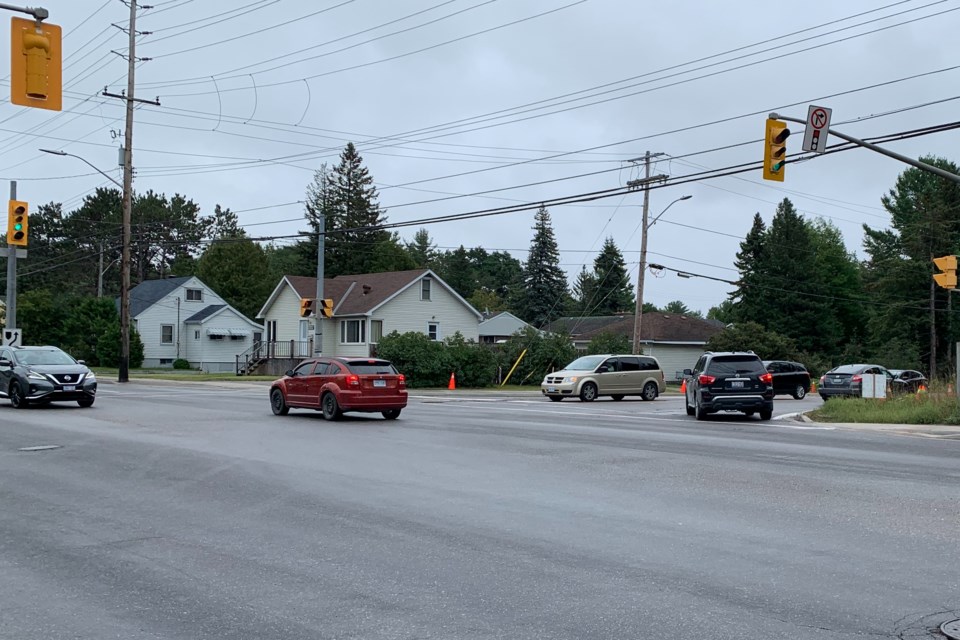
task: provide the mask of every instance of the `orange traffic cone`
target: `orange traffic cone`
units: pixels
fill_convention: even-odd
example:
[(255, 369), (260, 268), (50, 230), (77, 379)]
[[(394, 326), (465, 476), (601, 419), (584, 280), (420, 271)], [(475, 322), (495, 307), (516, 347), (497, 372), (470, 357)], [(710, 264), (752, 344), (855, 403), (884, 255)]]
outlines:
[(680, 388), (680, 392), (682, 393), (685, 393), (686, 387), (686, 380), (684, 379), (683, 378), (682, 383)]
[(454, 372), (451, 372), (450, 381), (449, 379), (448, 389), (451, 390), (455, 390), (456, 388), (455, 376)]

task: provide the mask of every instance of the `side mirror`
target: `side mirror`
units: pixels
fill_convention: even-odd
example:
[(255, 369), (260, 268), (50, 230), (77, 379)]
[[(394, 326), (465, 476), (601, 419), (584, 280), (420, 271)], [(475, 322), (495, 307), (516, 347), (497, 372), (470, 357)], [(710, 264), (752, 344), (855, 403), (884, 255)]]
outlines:
[(79, 365), (83, 365), (85, 366), (86, 364), (84, 360), (77, 360), (77, 362)]
[(692, 376), (693, 374), (692, 370), (688, 368), (683, 370), (683, 375), (686, 376)]
[(604, 365), (599, 366), (596, 371), (598, 373), (605, 373), (610, 371), (610, 369), (608, 365), (604, 364)]
[(294, 375), (294, 371), (291, 369), (292, 370), (288, 370), (283, 374), (287, 377), (291, 377)]

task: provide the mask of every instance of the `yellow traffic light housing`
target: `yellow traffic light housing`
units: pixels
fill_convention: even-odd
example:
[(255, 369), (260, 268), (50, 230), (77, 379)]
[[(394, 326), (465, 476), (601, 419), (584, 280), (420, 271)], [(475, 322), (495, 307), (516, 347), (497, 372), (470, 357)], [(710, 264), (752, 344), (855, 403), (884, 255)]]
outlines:
[(11, 25), (11, 103), (19, 105), (58, 111), (62, 110), (62, 31), (60, 26), (34, 20), (13, 17)]
[(764, 154), (763, 178), (769, 180), (784, 182), (786, 156), (786, 141), (790, 134), (785, 122), (768, 118), (766, 122), (766, 128)]
[(310, 298), (301, 298), (300, 313), (300, 317), (308, 317), (314, 314), (314, 308), (315, 300)]
[(934, 264), (942, 273), (933, 274), (934, 280), (940, 287), (951, 290), (957, 288), (957, 255), (950, 255), (932, 259)]
[(320, 311), (320, 315), (325, 318), (329, 318), (333, 316), (333, 299), (322, 299), (321, 302)]
[(20, 201), (10, 200), (8, 206), (7, 244), (17, 246), (26, 247), (28, 243), (29, 224), (28, 215), (28, 203)]

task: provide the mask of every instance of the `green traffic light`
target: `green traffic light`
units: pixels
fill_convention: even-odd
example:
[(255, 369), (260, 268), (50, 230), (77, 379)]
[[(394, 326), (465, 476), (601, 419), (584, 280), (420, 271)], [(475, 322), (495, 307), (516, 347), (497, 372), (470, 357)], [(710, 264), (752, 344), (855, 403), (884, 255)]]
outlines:
[(20, 231), (23, 229), (23, 225), (20, 223), (16, 223), (14, 226), (14, 230), (16, 231)]

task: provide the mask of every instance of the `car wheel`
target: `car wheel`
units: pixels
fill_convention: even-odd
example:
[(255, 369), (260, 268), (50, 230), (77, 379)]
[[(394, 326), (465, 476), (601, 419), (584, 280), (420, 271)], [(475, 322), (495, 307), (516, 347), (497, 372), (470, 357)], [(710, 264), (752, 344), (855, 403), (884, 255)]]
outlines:
[(9, 397), (11, 405), (15, 408), (19, 409), (28, 408), (29, 403), (24, 396), (19, 382), (15, 381), (11, 383), (9, 391)]
[(271, 390), (270, 397), (270, 401), (271, 409), (274, 415), (283, 416), (289, 414), (289, 408), (286, 403), (282, 390), (279, 388), (275, 388)]
[(555, 402), (559, 402), (563, 400), (563, 396), (548, 396), (551, 401)]
[(761, 420), (766, 421), (771, 420), (773, 412), (772, 408), (768, 409), (761, 409), (759, 413)]
[(755, 411), (751, 410), (747, 411), (744, 411), (744, 414), (746, 417), (750, 417), (754, 415), (755, 413)]
[(621, 394), (617, 394), (611, 396), (614, 401), (622, 401), (625, 396)]
[(823, 394), (820, 394), (821, 399), (825, 402), (828, 398), (829, 397)]
[(342, 416), (342, 412), (339, 406), (336, 398), (334, 394), (329, 392), (322, 397), (321, 402), (323, 417), (327, 420), (337, 420)]
[(394, 420), (398, 418), (401, 412), (401, 409), (393, 409), (387, 410), (382, 412), (383, 417), (387, 420)]
[(804, 399), (807, 393), (807, 388), (802, 385), (797, 385), (796, 389), (795, 389), (793, 394), (792, 394), (795, 399), (800, 400)]
[(86, 398), (76, 401), (80, 408), (88, 408), (94, 405), (94, 398)]
[(591, 402), (597, 398), (598, 390), (597, 385), (591, 382), (587, 382), (582, 387), (579, 396), (580, 400), (584, 402)]
[(697, 399), (695, 407), (695, 414), (697, 420), (705, 420), (707, 416), (707, 411), (703, 408)]
[(656, 384), (652, 382), (648, 382), (644, 387), (641, 396), (644, 401), (651, 401), (657, 398), (658, 394), (658, 388)]

